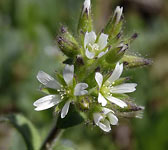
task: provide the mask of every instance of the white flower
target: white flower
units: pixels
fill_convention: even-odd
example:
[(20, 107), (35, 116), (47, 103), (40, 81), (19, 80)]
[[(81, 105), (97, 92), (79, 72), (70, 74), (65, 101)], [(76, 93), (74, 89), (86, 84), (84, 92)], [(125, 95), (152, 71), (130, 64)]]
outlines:
[(108, 52), (107, 44), (108, 36), (107, 34), (101, 33), (100, 37), (97, 39), (96, 33), (93, 31), (91, 32), (86, 32), (85, 36), (84, 41), (85, 54), (87, 58), (92, 59), (96, 57), (100, 58), (101, 57)]
[(123, 10), (123, 7), (117, 6), (114, 13), (114, 18), (116, 15), (116, 24), (118, 24), (121, 18)]
[(89, 13), (91, 4), (90, 0), (86, 0), (84, 1), (83, 10), (83, 14), (87, 9), (88, 15)]
[(100, 127), (103, 131), (108, 132), (111, 130), (110, 124), (113, 125), (117, 125), (118, 122), (118, 118), (115, 116), (113, 111), (107, 108), (102, 108), (102, 112), (94, 113), (93, 116), (94, 121), (96, 125)]
[(52, 107), (58, 104), (64, 100), (65, 97), (66, 99), (65, 103), (61, 111), (61, 118), (63, 118), (67, 115), (69, 108), (70, 103), (74, 100), (75, 96), (79, 96), (87, 94), (88, 92), (89, 91), (85, 90), (89, 86), (85, 83), (79, 83), (75, 85), (73, 85), (74, 71), (74, 66), (72, 65), (66, 65), (63, 72), (63, 76), (65, 83), (66, 81), (66, 87), (65, 85), (61, 85), (58, 81), (46, 73), (42, 71), (39, 71), (37, 78), (39, 81), (41, 83), (47, 87), (55, 90), (59, 93), (58, 94), (52, 95), (48, 95), (39, 99), (36, 101), (35, 101), (33, 105), (36, 107), (35, 110), (38, 111), (44, 110)]
[(120, 94), (134, 92), (136, 89), (137, 84), (135, 83), (125, 83), (118, 85), (114, 86), (115, 81), (118, 80), (122, 73), (123, 69), (123, 64), (121, 64), (117, 63), (115, 68), (113, 72), (109, 78), (103, 83), (103, 75), (101, 73), (97, 72), (96, 71), (95, 78), (95, 79), (99, 87), (99, 89), (98, 102), (102, 104), (102, 106), (106, 106), (107, 102), (107, 100), (121, 107), (122, 108), (126, 107), (127, 105), (124, 101), (120, 100), (120, 99), (113, 96), (114, 93)]

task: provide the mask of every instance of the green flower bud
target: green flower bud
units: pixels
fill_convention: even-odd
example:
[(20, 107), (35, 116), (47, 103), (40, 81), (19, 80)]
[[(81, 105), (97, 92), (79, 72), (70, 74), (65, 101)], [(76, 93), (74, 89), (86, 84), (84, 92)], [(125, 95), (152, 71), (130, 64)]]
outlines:
[(105, 57), (105, 60), (109, 63), (111, 64), (114, 63), (118, 62), (123, 56), (125, 53), (125, 52), (128, 48), (128, 46), (124, 44), (119, 44), (121, 45), (116, 48), (113, 48), (109, 50)]
[(113, 18), (112, 16), (104, 29), (104, 33), (109, 35), (109, 41), (118, 35), (121, 31), (123, 22), (122, 15), (123, 7), (120, 8), (118, 5), (114, 13)]
[(74, 57), (78, 54), (79, 54), (80, 47), (78, 43), (71, 33), (69, 32), (68, 32), (67, 28), (63, 27), (61, 29), (61, 33), (57, 38), (58, 45), (62, 52), (66, 55), (70, 57)]
[(93, 26), (92, 21), (93, 23), (91, 13), (91, 4), (90, 0), (85, 0), (84, 5), (83, 3), (83, 8), (79, 19), (78, 28), (78, 32), (81, 37), (82, 37), (81, 41), (82, 40), (84, 36), (86, 32), (91, 32), (93, 30)]
[(152, 61), (148, 59), (146, 59), (142, 57), (135, 56), (131, 55), (124, 55), (122, 59), (121, 58), (121, 62), (123, 62), (126, 67), (131, 68), (143, 66), (147, 65), (151, 65), (152, 63)]

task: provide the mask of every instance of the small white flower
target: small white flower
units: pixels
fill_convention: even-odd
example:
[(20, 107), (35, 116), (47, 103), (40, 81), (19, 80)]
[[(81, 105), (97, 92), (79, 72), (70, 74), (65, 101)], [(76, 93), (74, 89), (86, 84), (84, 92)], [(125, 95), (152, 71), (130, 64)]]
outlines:
[(121, 18), (123, 10), (123, 7), (117, 6), (114, 13), (114, 18), (116, 15), (116, 24), (118, 24)]
[(45, 72), (41, 71), (38, 72), (37, 78), (39, 81), (41, 83), (47, 87), (52, 89), (57, 90), (57, 91), (59, 94), (52, 95), (48, 95), (39, 99), (36, 101), (35, 101), (33, 105), (37, 108), (34, 109), (37, 111), (45, 110), (50, 108), (58, 104), (63, 100), (64, 100), (64, 97), (68, 98), (68, 100), (66, 100), (64, 105), (61, 111), (61, 118), (63, 118), (67, 115), (71, 101), (73, 101), (74, 96), (79, 96), (87, 94), (89, 92), (86, 90), (85, 89), (89, 86), (85, 83), (79, 83), (75, 85), (73, 85), (74, 71), (74, 66), (72, 65), (66, 65), (63, 72), (63, 78), (67, 85), (62, 85), (56, 80)]
[(87, 9), (88, 15), (89, 13), (91, 4), (90, 0), (85, 0), (83, 6), (83, 14)]
[(103, 131), (108, 132), (111, 130), (110, 124), (113, 125), (117, 125), (118, 121), (118, 118), (115, 116), (113, 111), (109, 109), (104, 107), (103, 109), (102, 107), (102, 112), (94, 113), (93, 114), (93, 118), (96, 125), (100, 127)]
[(108, 52), (107, 44), (108, 36), (107, 34), (101, 33), (100, 37), (97, 39), (96, 33), (93, 31), (91, 32), (86, 32), (85, 36), (84, 41), (85, 54), (87, 58), (92, 59), (96, 57), (100, 58), (101, 57)]
[(95, 79), (99, 87), (99, 89), (98, 102), (102, 104), (102, 106), (106, 106), (107, 102), (107, 100), (121, 107), (122, 108), (126, 107), (128, 105), (125, 102), (113, 96), (113, 93), (120, 93), (118, 94), (129, 93), (134, 92), (136, 89), (137, 84), (135, 83), (124, 83), (116, 86), (112, 85), (116, 82), (115, 81), (119, 79), (122, 73), (123, 69), (123, 64), (121, 64), (117, 63), (115, 68), (113, 72), (109, 78), (103, 83), (103, 75), (101, 73), (97, 72), (96, 71), (95, 78)]

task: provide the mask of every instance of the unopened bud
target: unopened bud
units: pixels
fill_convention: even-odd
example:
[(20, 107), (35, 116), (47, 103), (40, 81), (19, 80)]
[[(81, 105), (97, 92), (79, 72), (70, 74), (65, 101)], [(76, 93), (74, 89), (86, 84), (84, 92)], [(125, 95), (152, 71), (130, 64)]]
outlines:
[(61, 33), (57, 38), (57, 42), (59, 47), (64, 54), (70, 57), (75, 57), (79, 52), (80, 48), (78, 43), (75, 39), (70, 32), (68, 32), (67, 28), (63, 27), (61, 27)]
[(125, 66), (129, 68), (140, 67), (140, 66), (151, 65), (152, 63), (153, 62), (149, 59), (146, 59), (142, 57), (135, 56), (131, 55), (124, 55), (122, 59), (121, 60), (122, 64), (123, 62)]
[(121, 18), (123, 10), (123, 7), (117, 6), (116, 10), (115, 10), (113, 18), (116, 18), (115, 24), (118, 24)]
[(79, 19), (78, 30), (78, 34), (80, 35), (81, 39), (82, 41), (83, 39), (83, 38), (86, 32), (91, 32), (93, 30), (93, 26), (91, 12), (91, 4), (90, 0), (85, 0), (84, 2), (82, 11)]
[(85, 0), (83, 6), (83, 13), (86, 12), (89, 14), (90, 12), (90, 6), (91, 8), (90, 0)]
[(122, 22), (122, 17), (123, 7), (120, 7), (118, 5), (114, 13), (113, 17), (111, 17), (108, 23), (104, 29), (104, 33), (109, 35), (109, 41), (114, 38), (121, 32), (122, 28), (123, 20)]

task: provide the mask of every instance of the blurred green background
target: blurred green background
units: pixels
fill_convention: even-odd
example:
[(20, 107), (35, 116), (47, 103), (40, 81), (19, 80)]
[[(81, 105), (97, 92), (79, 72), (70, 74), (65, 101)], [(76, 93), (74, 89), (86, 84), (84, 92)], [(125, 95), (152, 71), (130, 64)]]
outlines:
[[(168, 148), (168, 57), (168, 0), (92, 0), (92, 6), (95, 29), (98, 32), (105, 24), (117, 5), (124, 6), (124, 11), (125, 25), (124, 30), (126, 37), (136, 32), (139, 33), (139, 38), (131, 45), (130, 52), (135, 55), (142, 56), (147, 58), (151, 58), (154, 62), (152, 66), (136, 69), (126, 70), (125, 74), (131, 77), (133, 82), (138, 83), (137, 91), (132, 95), (135, 99), (136, 103), (146, 107), (143, 119), (126, 119), (120, 120), (120, 126), (114, 126), (112, 132), (108, 134), (103, 133), (100, 129), (89, 126), (85, 124), (70, 128), (64, 132), (60, 140), (57, 144), (57, 150), (167, 150)], [(72, 32), (76, 33), (77, 24), (83, 0), (0, 0), (0, 115), (16, 112), (22, 113), (32, 121), (38, 128), (42, 135), (46, 135), (52, 124), (53, 113), (52, 115), (52, 109), (40, 112), (35, 112), (32, 103), (43, 95), (38, 91), (39, 84), (36, 78), (36, 74), (40, 69), (51, 74), (55, 71), (60, 71), (62, 68), (62, 62), (64, 58), (56, 45), (55, 39), (61, 24), (67, 25)], [(6, 124), (0, 124), (0, 150), (18, 150), (17, 145), (21, 146), (21, 150), (26, 150), (25, 146), (19, 134), (10, 126)]]

